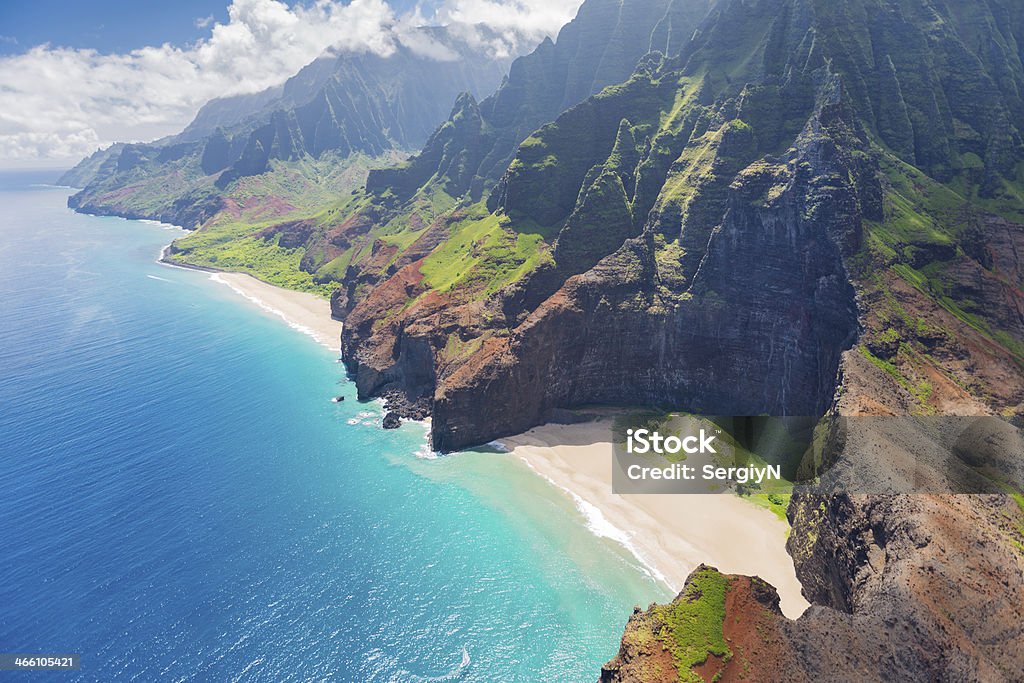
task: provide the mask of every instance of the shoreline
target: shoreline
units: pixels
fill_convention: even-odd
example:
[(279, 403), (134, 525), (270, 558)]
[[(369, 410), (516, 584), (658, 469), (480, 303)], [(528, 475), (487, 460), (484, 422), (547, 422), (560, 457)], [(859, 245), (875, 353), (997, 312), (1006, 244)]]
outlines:
[[(771, 512), (732, 495), (616, 495), (611, 492), (612, 443), (610, 418), (568, 425), (548, 424), (495, 442), (530, 470), (569, 497), (583, 516), (588, 531), (624, 546), (649, 576), (678, 593), (690, 572), (703, 561), (726, 573), (758, 575), (777, 588), (785, 616), (796, 619), (809, 605), (802, 596), (791, 559), (784, 549), (789, 527)], [(309, 293), (290, 290), (266, 283), (248, 274), (177, 263), (168, 259), (166, 246), (158, 259), (161, 265), (207, 273), (211, 280), (225, 285), (244, 298), (335, 352), (340, 351), (341, 322), (331, 318), (329, 302)], [(415, 456), (428, 458), (429, 444)], [(429, 417), (423, 424), (429, 430)]]
[(516, 436), (498, 440), (514, 458), (569, 496), (586, 519), (590, 531), (624, 546), (653, 578), (667, 585), (675, 594), (682, 588), (688, 574), (702, 562), (718, 568), (722, 573), (758, 576), (778, 589), (784, 615), (795, 620), (810, 604), (803, 598), (792, 560), (784, 548), (789, 527), (771, 512), (732, 494), (613, 494), (611, 482), (612, 462), (611, 419), (602, 419), (591, 423), (542, 425)]
[(163, 248), (158, 262), (164, 266), (208, 273), (210, 280), (225, 285), (239, 295), (263, 310), (281, 319), (290, 327), (310, 337), (333, 352), (340, 352), (343, 323), (332, 317), (328, 301), (310, 293), (291, 290), (267, 283), (247, 273), (220, 270), (175, 262), (167, 259), (168, 245)]

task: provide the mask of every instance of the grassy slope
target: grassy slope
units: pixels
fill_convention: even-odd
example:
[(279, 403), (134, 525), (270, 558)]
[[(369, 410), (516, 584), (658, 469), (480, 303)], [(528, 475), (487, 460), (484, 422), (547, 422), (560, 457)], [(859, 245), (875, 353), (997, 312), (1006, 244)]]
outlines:
[(703, 680), (692, 668), (705, 662), (711, 654), (728, 660), (732, 653), (724, 637), (725, 599), (729, 584), (729, 579), (712, 568), (700, 567), (690, 578), (683, 594), (672, 603), (654, 607), (654, 616), (665, 624), (665, 628), (656, 636), (665, 643), (673, 655), (681, 681), (699, 683)]
[(965, 256), (961, 245), (971, 240), (964, 210), (983, 210), (1019, 222), (1024, 214), (1016, 193), (1022, 185), (1020, 174), (1015, 181), (1004, 181), (1007, 192), (988, 199), (980, 199), (967, 171), (957, 175), (949, 184), (941, 184), (887, 152), (880, 151), (881, 166), (886, 181), (884, 221), (865, 221), (865, 247), (856, 264), (859, 275), (869, 288), (881, 294), (883, 305), (875, 311), (883, 323), (881, 329), (870, 334), (865, 342), (896, 347), (898, 351), (893, 358), (881, 358), (864, 345), (858, 349), (867, 359), (894, 379), (917, 399), (920, 413), (928, 414), (932, 409), (928, 404), (933, 388), (920, 370), (925, 366), (941, 372), (941, 365), (931, 359), (927, 348), (917, 340), (922, 337), (955, 336), (954, 332), (908, 314), (888, 285), (892, 278), (901, 279), (935, 302), (953, 316), (1011, 353), (1024, 366), (1024, 345), (1005, 331), (992, 326), (974, 302), (959, 296), (950, 272), (954, 264)]
[(184, 264), (249, 273), (271, 284), (316, 294), (327, 297), (334, 287), (330, 273), (319, 277), (302, 269), (300, 264), (306, 253), (305, 247), (286, 248), (279, 245), (280, 236), (261, 237), (261, 232), (287, 221), (307, 219), (319, 225), (326, 225), (339, 216), (346, 215), (359, 205), (362, 196), (359, 192), (369, 168), (391, 159), (376, 159), (358, 155), (342, 161), (332, 157), (316, 160), (308, 158), (292, 162), (274, 161), (272, 170), (261, 175), (242, 178), (231, 186), (224, 195), (231, 207), (216, 215), (199, 229), (174, 243), (174, 259)]
[(547, 252), (542, 247), (543, 236), (538, 232), (521, 232), (513, 230), (511, 220), (500, 213), (488, 214), (482, 203), (472, 206), (466, 218), (451, 224), (451, 237), (426, 258), (421, 269), (426, 284), (437, 291), (451, 291), (455, 286), (489, 295), (506, 285), (517, 280), (535, 268), (546, 258)]

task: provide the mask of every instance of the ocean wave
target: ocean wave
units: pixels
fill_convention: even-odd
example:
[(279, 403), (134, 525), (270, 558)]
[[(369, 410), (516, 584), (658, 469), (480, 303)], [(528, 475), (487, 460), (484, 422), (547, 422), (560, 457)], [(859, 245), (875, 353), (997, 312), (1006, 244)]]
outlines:
[(448, 681), (455, 681), (460, 679), (469, 667), (471, 663), (471, 658), (466, 647), (463, 645), (460, 663), (447, 673), (439, 676), (428, 677), (416, 675), (410, 673), (410, 680), (419, 683), (442, 683)]
[(420, 459), (433, 460), (440, 458), (441, 454), (430, 447), (429, 434), (423, 444), (414, 452), (414, 456)]
[(149, 274), (147, 274), (146, 277), (151, 279), (160, 281), (165, 282), (171, 282), (171, 281), (161, 277), (155, 275)]
[(185, 230), (185, 228), (177, 225), (156, 220), (148, 219), (137, 219), (138, 222), (146, 224), (160, 227), (166, 229), (181, 230)]
[(284, 312), (268, 304), (260, 298), (245, 291), (224, 278), (218, 273), (210, 274), (210, 280), (226, 285), (235, 292), (256, 305), (266, 312), (281, 318), (289, 327), (312, 338), (319, 343), (333, 351), (337, 350), (334, 345), (323, 339), (316, 331), (309, 327), (293, 320)]
[(596, 536), (608, 539), (624, 547), (638, 562), (642, 570), (652, 579), (671, 587), (667, 578), (652, 561), (648, 559), (632, 541), (632, 534), (612, 524), (598, 507), (585, 500), (573, 491), (561, 485), (537, 469), (530, 463), (524, 459), (522, 461), (533, 471), (554, 486), (569, 495), (577, 509), (584, 518), (588, 530)]

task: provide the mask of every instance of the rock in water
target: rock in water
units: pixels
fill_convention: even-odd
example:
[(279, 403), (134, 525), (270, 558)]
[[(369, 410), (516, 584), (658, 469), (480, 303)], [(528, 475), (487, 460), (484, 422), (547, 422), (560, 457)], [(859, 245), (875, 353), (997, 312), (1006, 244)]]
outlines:
[(401, 420), (399, 416), (396, 412), (390, 411), (384, 416), (382, 425), (384, 429), (397, 429), (401, 424)]

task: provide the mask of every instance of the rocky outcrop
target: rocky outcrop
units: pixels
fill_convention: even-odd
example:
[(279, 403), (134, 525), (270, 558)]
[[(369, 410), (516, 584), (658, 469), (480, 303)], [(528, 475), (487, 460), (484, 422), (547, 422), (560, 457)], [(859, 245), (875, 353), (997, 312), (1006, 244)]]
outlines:
[[(1024, 596), (1024, 553), (1019, 549), (1024, 536), (1024, 511), (1006, 496), (915, 496), (800, 498), (789, 507), (794, 528), (789, 543), (810, 608), (797, 620), (788, 620), (778, 611), (778, 595), (756, 578), (730, 576), (718, 629), (730, 651), (725, 657), (659, 617), (683, 601), (707, 601), (707, 596), (695, 596), (689, 583), (673, 604), (635, 612), (627, 626), (619, 654), (602, 668), (601, 682), (648, 683), (688, 680), (792, 682), (829, 680), (850, 681), (1017, 681), (1024, 677), (1024, 632), (1018, 609)], [(680, 660), (680, 642), (700, 654)]]
[[(794, 666), (785, 631), (786, 621), (779, 608), (779, 597), (775, 589), (757, 578), (731, 575), (723, 576), (714, 568), (702, 564), (692, 573), (683, 589), (673, 602), (665, 606), (651, 605), (646, 611), (636, 607), (626, 626), (619, 651), (616, 656), (602, 667), (599, 683), (668, 683), (681, 680), (724, 681), (746, 680), (765, 681), (807, 681)], [(690, 626), (688, 637), (682, 635), (680, 627), (688, 622)], [(839, 680), (832, 671), (825, 678)]]

